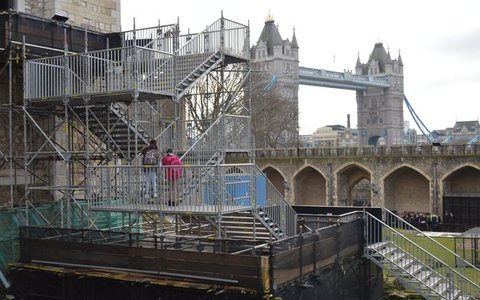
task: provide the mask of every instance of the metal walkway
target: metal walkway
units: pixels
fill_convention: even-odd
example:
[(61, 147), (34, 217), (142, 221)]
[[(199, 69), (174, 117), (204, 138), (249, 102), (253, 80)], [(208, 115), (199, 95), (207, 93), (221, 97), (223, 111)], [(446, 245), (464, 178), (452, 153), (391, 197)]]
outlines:
[(379, 76), (363, 75), (357, 75), (350, 72), (337, 72), (320, 69), (316, 69), (303, 67), (299, 67), (299, 85), (305, 85), (334, 88), (354, 90), (365, 90), (370, 87), (385, 88), (391, 87), (388, 80), (384, 75)]
[[(365, 237), (366, 245), (364, 249), (364, 256), (400, 281), (408, 289), (412, 289), (427, 299), (463, 300), (480, 298), (480, 287), (479, 282), (480, 271), (475, 267), (456, 254), (384, 208), (382, 220), (365, 211)], [(436, 249), (434, 255), (424, 248)], [(445, 262), (450, 260), (450, 264)]]

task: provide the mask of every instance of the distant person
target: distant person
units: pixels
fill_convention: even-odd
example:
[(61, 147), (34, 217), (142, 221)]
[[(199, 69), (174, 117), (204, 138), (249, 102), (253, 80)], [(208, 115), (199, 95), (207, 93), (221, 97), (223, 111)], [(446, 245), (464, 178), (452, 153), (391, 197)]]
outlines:
[(164, 167), (165, 171), (165, 177), (169, 184), (169, 192), (170, 198), (168, 202), (168, 206), (174, 206), (178, 204), (178, 180), (181, 176), (182, 172), (182, 163), (178, 156), (174, 154), (172, 149), (168, 148), (166, 153), (161, 162)]
[[(145, 198), (157, 197), (157, 173), (156, 173), (159, 162), (160, 155), (158, 149), (156, 141), (152, 139), (148, 146), (144, 147), (141, 151), (142, 157), (142, 164), (144, 168), (145, 176), (146, 180), (145, 193)], [(150, 193), (153, 192), (153, 195)]]

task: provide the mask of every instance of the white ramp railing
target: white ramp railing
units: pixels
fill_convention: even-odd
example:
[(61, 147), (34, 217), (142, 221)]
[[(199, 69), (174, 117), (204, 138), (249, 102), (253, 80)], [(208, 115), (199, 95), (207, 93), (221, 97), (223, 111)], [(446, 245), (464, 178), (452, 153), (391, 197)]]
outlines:
[(413, 241), (414, 236), (410, 236), (401, 230), (390, 226), (386, 223), (365, 211), (365, 248), (364, 252), (365, 256), (395, 277), (408, 287), (416, 291), (428, 299), (475, 299), (480, 297), (480, 288), (478, 282), (473, 280), (469, 276), (462, 274), (463, 270), (450, 265), (444, 261), (443, 257), (435, 255), (421, 246), (419, 241)]

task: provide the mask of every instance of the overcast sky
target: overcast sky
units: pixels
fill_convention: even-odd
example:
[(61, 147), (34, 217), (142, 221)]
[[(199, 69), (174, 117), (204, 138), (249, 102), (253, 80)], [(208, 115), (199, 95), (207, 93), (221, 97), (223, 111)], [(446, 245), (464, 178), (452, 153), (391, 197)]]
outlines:
[[(400, 51), (404, 65), (405, 94), (421, 119), (430, 130), (452, 127), (456, 121), (478, 120), (480, 116), (480, 7), (479, 1), (409, 0), (400, 1), (378, 0), (285, 1), (281, 0), (202, 0), (163, 1), (157, 0), (122, 0), (122, 30), (132, 29), (134, 16), (138, 28), (164, 24), (176, 23), (179, 17), (181, 32), (199, 32), (219, 18), (222, 10), (224, 17), (245, 24), (250, 24), (251, 44), (256, 43), (269, 13), (273, 16), (283, 39), (291, 39), (294, 27), (299, 46), (300, 66), (336, 71), (353, 70), (359, 53), (362, 64), (366, 62), (376, 42), (381, 41), (394, 59)], [(347, 114), (351, 114), (352, 126), (357, 126), (355, 92), (335, 89), (299, 86), (300, 134), (309, 134), (319, 127), (335, 124), (346, 125)], [(412, 119), (404, 105), (404, 115), (414, 128)]]

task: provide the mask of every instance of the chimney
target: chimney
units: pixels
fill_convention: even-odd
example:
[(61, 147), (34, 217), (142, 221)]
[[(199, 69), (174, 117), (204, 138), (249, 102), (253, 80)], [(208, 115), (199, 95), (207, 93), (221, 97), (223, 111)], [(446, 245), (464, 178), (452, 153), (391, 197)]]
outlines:
[(347, 129), (350, 129), (350, 114), (347, 114)]

